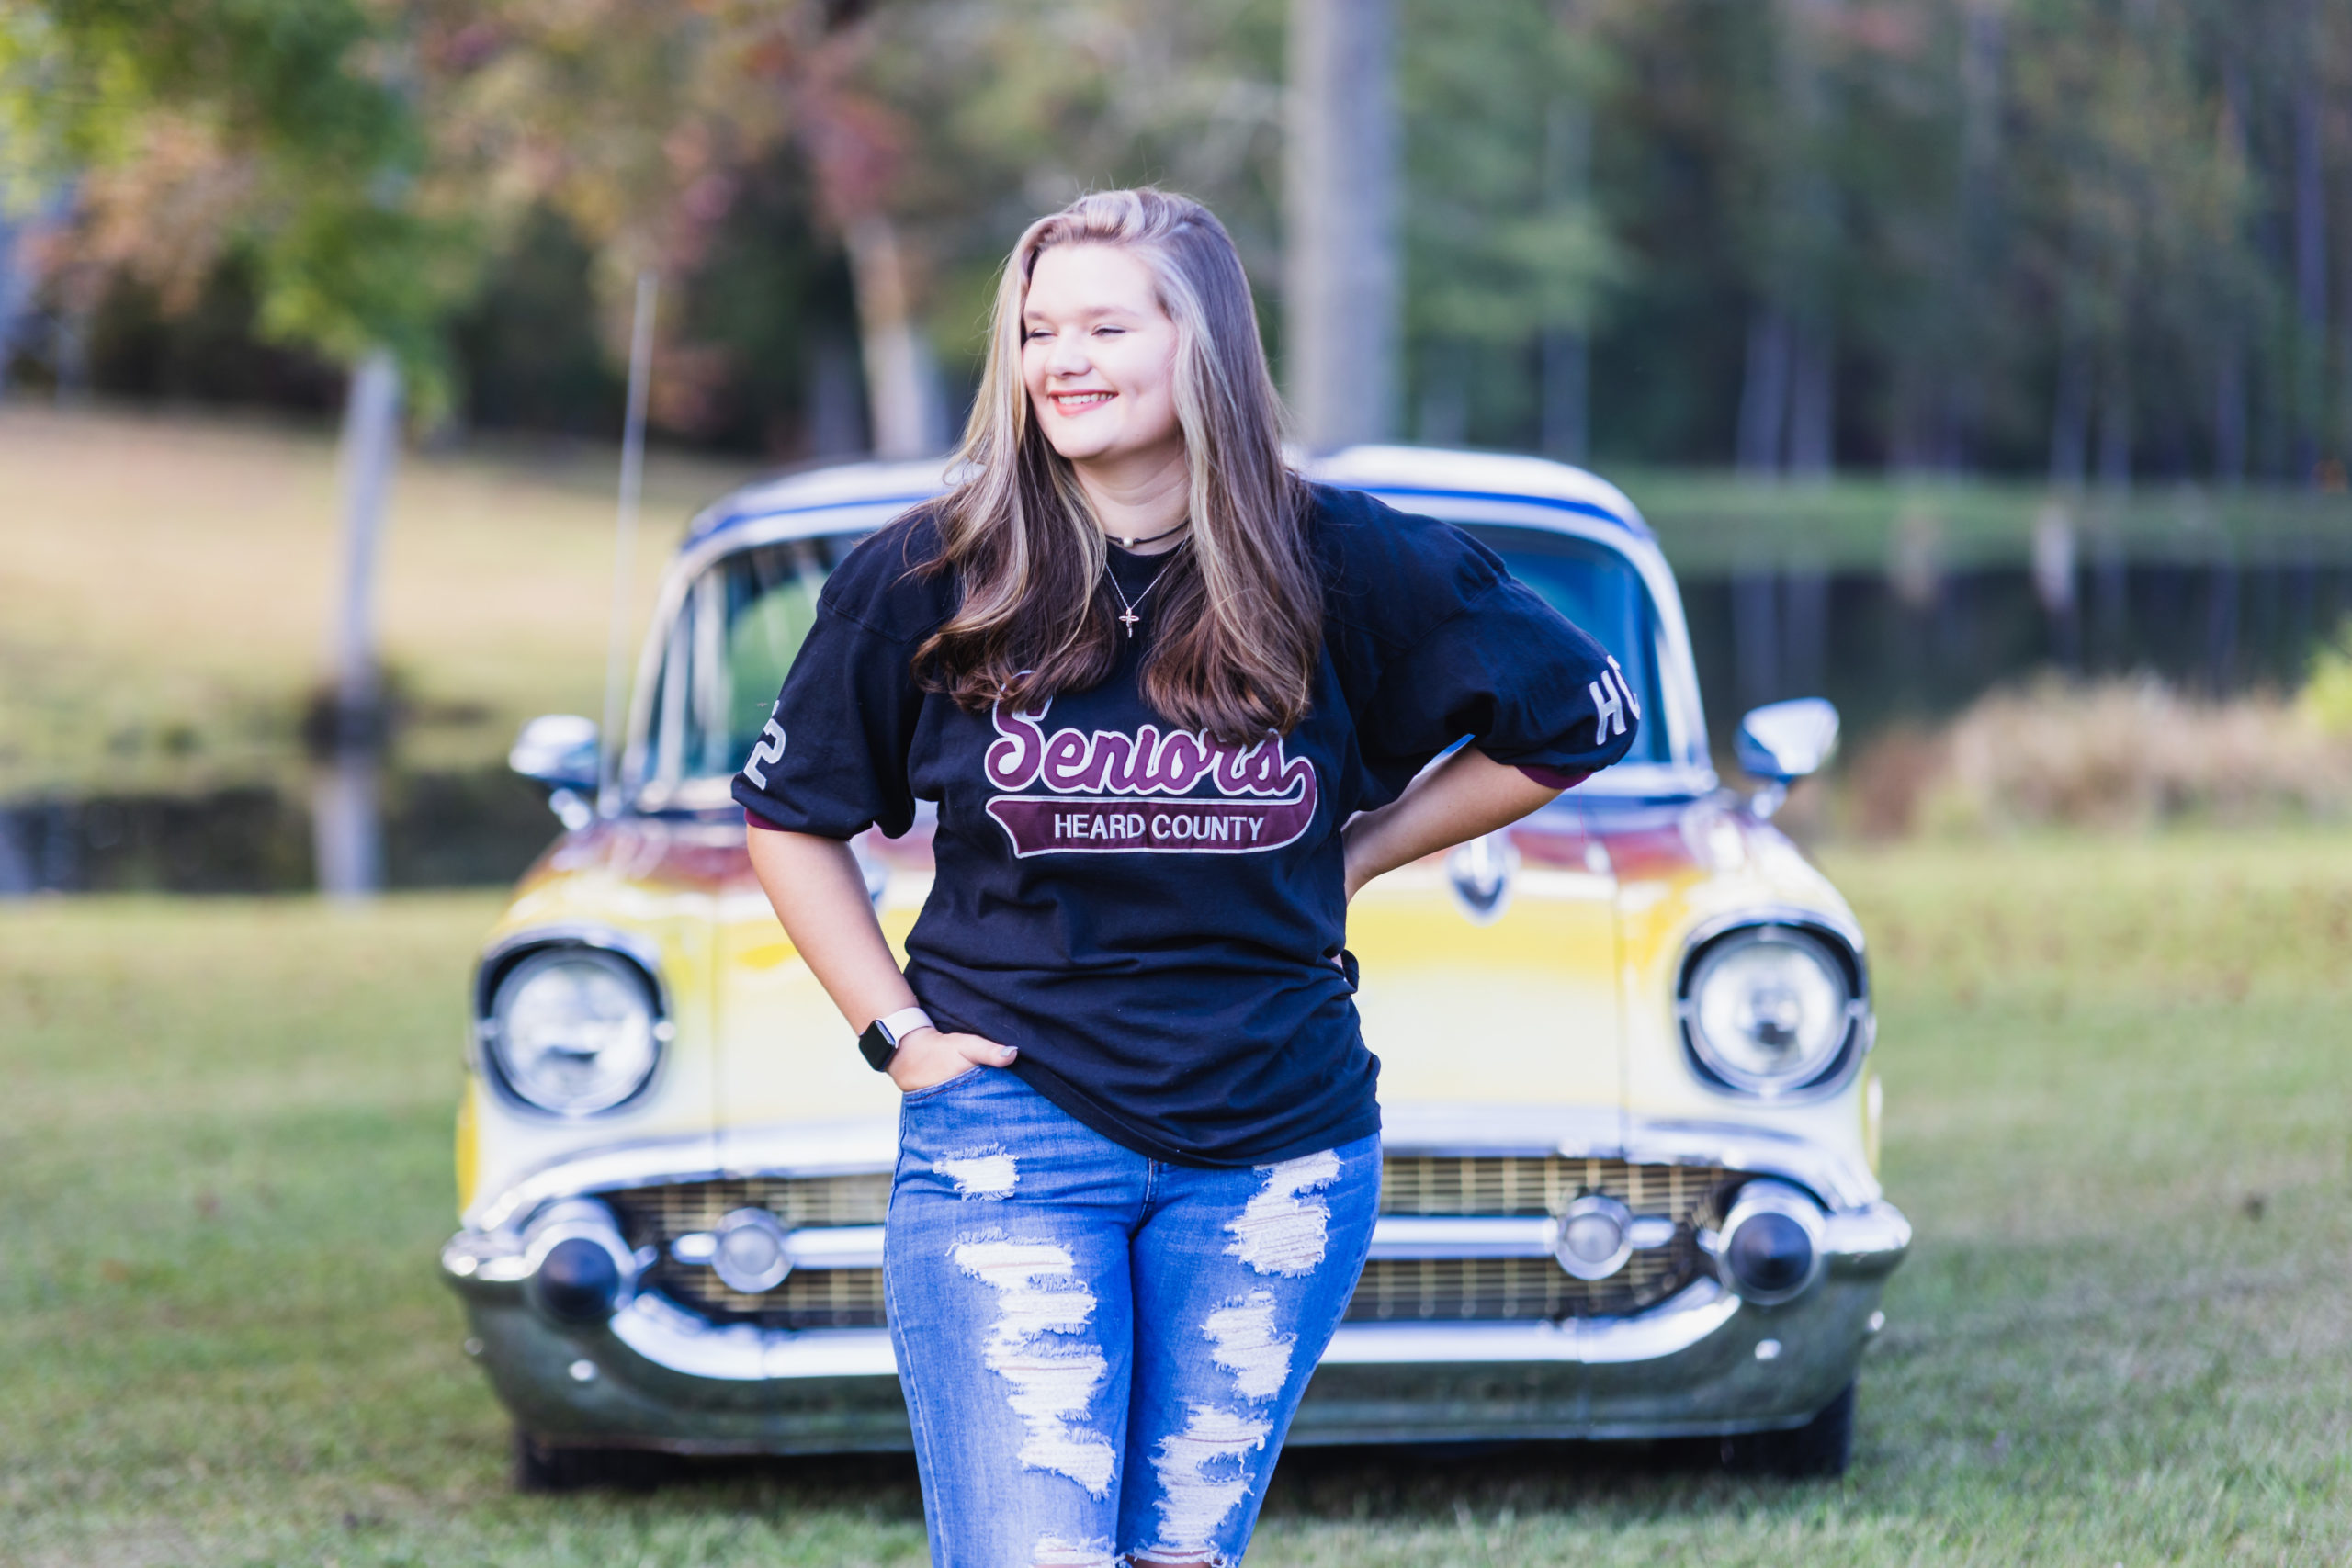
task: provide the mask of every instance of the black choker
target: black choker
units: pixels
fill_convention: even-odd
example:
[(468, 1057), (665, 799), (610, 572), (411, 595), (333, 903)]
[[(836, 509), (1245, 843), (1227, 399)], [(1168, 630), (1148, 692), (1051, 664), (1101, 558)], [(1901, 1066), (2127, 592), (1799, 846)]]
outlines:
[(1124, 548), (1131, 551), (1140, 545), (1147, 545), (1169, 537), (1189, 526), (1189, 517), (1172, 527), (1160, 533), (1139, 539), (1132, 538), (1121, 540), (1114, 536), (1106, 536)]

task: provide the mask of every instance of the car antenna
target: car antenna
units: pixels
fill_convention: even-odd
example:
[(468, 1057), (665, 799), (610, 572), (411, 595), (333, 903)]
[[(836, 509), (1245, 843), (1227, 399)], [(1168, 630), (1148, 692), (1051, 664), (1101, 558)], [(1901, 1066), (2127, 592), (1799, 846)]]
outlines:
[(603, 720), (599, 744), (597, 814), (606, 818), (617, 813), (617, 773), (634, 548), (642, 489), (644, 437), (658, 288), (657, 274), (650, 269), (638, 274), (617, 501), (615, 570)]

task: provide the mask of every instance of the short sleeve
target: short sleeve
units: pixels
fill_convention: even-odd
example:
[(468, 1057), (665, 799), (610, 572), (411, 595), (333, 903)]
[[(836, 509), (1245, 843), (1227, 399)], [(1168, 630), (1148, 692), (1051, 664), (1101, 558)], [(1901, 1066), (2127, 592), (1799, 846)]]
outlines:
[(1363, 493), (1317, 486), (1318, 547), (1327, 579), (1327, 635), (1355, 722), (1358, 751), (1374, 788), (1362, 804), (1374, 807), (1396, 795), (1432, 758), (1466, 738), (1496, 761), (1554, 776), (1582, 775), (1612, 765), (1630, 750), (1642, 716), (1629, 688), (1603, 649), (1510, 574), (1499, 557), (1465, 533), (1436, 520), (1396, 512)]
[(1640, 718), (1604, 650), (1524, 586), (1506, 576), (1386, 662), (1370, 702), (1357, 716), (1360, 748), (1369, 771), (1395, 790), (1443, 750), (1466, 737), (1495, 761), (1566, 775), (1595, 772), (1619, 761), (1630, 749)]
[(894, 838), (911, 827), (915, 811), (909, 758), (925, 695), (913, 678), (910, 655), (947, 614), (946, 589), (938, 575), (922, 569), (938, 551), (935, 526), (918, 510), (859, 545), (830, 577), (816, 604), (814, 619), (787, 671), (767, 725), (732, 784), (732, 795), (756, 825), (845, 840), (875, 825)]
[(915, 815), (907, 761), (923, 694), (910, 678), (907, 648), (822, 604), (785, 680), (768, 723), (731, 788), (736, 801), (766, 827), (845, 840), (876, 824), (893, 838), (906, 831)]

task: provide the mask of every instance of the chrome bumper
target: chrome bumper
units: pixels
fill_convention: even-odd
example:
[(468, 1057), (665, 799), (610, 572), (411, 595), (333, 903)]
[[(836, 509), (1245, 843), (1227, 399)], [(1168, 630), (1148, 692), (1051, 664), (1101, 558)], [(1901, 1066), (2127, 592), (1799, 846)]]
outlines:
[[(1862, 1348), (1883, 1320), (1877, 1306), (1885, 1278), (1906, 1254), (1911, 1227), (1894, 1205), (1878, 1200), (1821, 1218), (1821, 1268), (1803, 1292), (1780, 1304), (1759, 1305), (1705, 1278), (1640, 1315), (1534, 1323), (1345, 1323), (1322, 1359), (1289, 1440), (1325, 1444), (1482, 1438), (1648, 1438), (1755, 1430), (1802, 1424), (1853, 1378)], [(627, 1299), (606, 1322), (568, 1324), (540, 1307), (530, 1288), (534, 1254), (520, 1233), (462, 1231), (442, 1251), (443, 1273), (467, 1303), (474, 1351), (519, 1423), (544, 1438), (705, 1452), (813, 1452), (908, 1448), (910, 1438), (888, 1333), (880, 1329), (769, 1330), (748, 1325), (714, 1325), (650, 1292)]]

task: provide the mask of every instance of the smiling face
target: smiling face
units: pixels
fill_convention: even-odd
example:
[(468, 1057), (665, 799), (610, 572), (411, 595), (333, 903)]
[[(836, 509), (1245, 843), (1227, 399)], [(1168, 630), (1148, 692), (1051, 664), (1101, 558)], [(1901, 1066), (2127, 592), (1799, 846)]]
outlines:
[(1178, 330), (1159, 302), (1153, 275), (1144, 263), (1120, 246), (1082, 243), (1055, 246), (1039, 255), (1031, 273), (1023, 316), (1023, 374), (1035, 419), (1055, 451), (1082, 468), (1157, 466), (1182, 455), (1184, 439), (1173, 400)]

